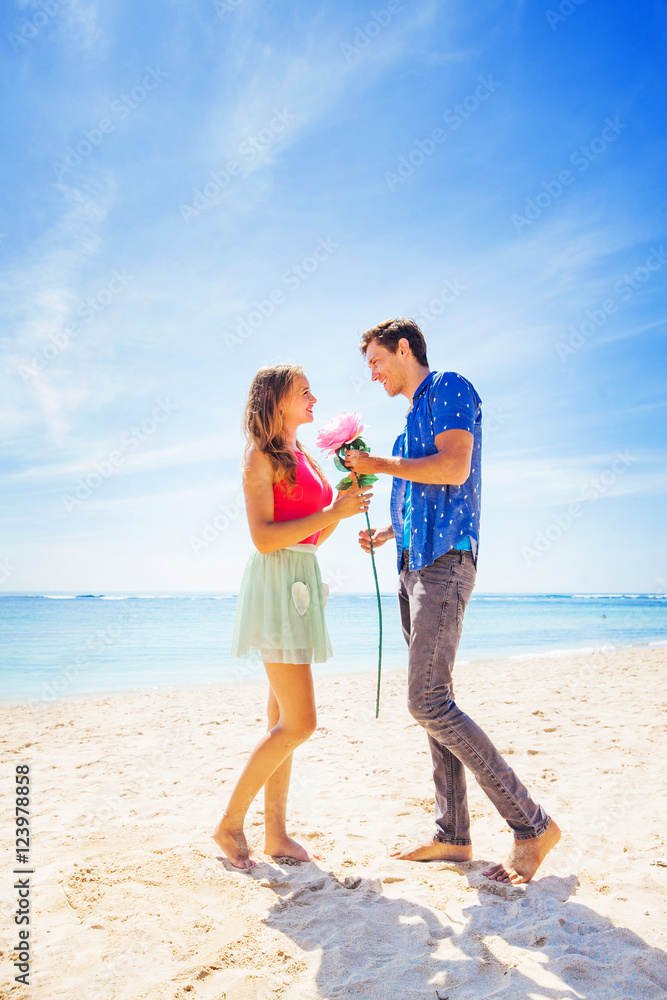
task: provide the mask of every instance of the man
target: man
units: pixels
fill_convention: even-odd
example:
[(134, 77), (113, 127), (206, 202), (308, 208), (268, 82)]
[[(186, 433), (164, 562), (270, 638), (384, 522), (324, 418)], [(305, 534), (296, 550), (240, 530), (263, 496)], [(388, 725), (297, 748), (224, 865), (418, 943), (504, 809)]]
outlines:
[[(409, 647), (408, 706), (411, 714), (427, 731), (433, 763), (436, 833), (429, 842), (392, 854), (396, 858), (416, 861), (441, 860), (468, 861), (473, 858), (464, 766), (468, 768), (513, 831), (514, 845), (507, 863), (489, 866), (483, 873), (491, 880), (518, 884), (530, 881), (549, 850), (561, 839), (559, 827), (534, 800), (479, 726), (459, 709), (454, 700), (452, 673), (465, 610), (475, 584), (478, 546), (481, 484), (481, 401), (471, 383), (457, 373), (430, 371), (424, 335), (414, 321), (402, 318), (383, 322), (362, 334), (360, 348), (372, 372), (372, 379), (381, 383), (391, 398), (402, 393), (410, 402), (405, 431), (396, 439), (391, 459), (349, 450), (345, 462), (353, 472), (393, 475), (390, 526), (370, 530), (374, 548), (395, 537), (398, 551), (399, 602), (403, 631)], [(370, 553), (369, 531), (360, 532), (361, 548)]]

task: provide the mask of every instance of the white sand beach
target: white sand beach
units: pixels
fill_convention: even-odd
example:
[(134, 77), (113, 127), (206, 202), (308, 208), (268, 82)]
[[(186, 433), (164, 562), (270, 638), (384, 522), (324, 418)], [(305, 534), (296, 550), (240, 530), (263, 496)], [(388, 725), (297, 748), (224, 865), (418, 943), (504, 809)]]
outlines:
[(426, 738), (405, 707), (405, 673), (385, 674), (379, 721), (374, 718), (375, 676), (315, 677), (320, 728), (296, 753), (290, 807), (291, 833), (324, 859), (306, 864), (279, 863), (261, 855), (262, 799), (252, 807), (247, 830), (259, 864), (243, 873), (221, 858), (210, 836), (237, 774), (263, 728), (266, 682), (212, 689), (162, 691), (73, 700), (51, 705), (2, 707), (2, 788), (13, 789), (14, 764), (28, 762), (32, 771), (33, 898), (31, 987), (14, 983), (14, 836), (8, 808), (4, 809), (1, 996), (37, 1000), (186, 1000), (314, 1000), (318, 998), (371, 1000), (515, 998), (519, 1000), (657, 1000), (667, 995), (667, 816), (664, 742), (667, 648), (635, 649), (456, 666), (457, 700), (486, 730), (563, 830), (563, 838), (530, 884), (517, 887), (487, 882), (480, 873), (486, 862), (504, 858), (511, 834), (472, 778), (469, 784), (476, 861), (469, 864), (411, 863), (388, 858), (391, 849), (432, 835), (432, 790)]

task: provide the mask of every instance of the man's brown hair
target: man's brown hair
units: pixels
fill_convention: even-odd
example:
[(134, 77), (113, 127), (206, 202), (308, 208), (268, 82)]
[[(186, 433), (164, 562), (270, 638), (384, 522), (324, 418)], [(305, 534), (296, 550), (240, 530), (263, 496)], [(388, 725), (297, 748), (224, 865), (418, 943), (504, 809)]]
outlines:
[(386, 348), (393, 354), (397, 353), (399, 340), (403, 338), (407, 339), (413, 354), (420, 365), (428, 367), (427, 351), (426, 342), (422, 332), (416, 323), (411, 318), (399, 317), (384, 321), (363, 333), (360, 344), (361, 353), (365, 356), (370, 343), (374, 341)]

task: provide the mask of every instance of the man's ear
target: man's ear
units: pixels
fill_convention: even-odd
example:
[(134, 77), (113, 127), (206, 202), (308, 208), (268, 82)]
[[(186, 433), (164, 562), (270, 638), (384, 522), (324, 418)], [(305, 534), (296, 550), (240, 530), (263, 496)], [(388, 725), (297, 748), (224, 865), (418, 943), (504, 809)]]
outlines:
[(410, 352), (411, 348), (409, 342), (406, 338), (400, 338), (398, 342), (398, 347), (402, 349), (406, 354)]

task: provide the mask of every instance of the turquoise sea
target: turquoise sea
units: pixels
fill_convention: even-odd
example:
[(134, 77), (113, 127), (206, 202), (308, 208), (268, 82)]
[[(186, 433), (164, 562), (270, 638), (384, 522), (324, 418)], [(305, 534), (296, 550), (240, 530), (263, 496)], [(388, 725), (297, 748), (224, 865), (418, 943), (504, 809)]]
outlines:
[[(50, 595), (5, 595), (0, 597), (1, 701), (14, 703), (53, 702), (68, 698), (149, 688), (245, 683), (265, 676), (259, 660), (240, 661), (229, 656), (236, 595)], [(667, 594), (578, 594), (568, 595), (474, 594), (466, 612), (458, 663), (538, 654), (548, 657), (556, 652), (647, 644), (667, 644)], [(327, 604), (327, 619), (335, 656), (325, 664), (314, 664), (314, 672), (331, 674), (372, 670), (377, 664), (377, 604), (374, 595), (334, 595)], [(407, 649), (400, 627), (395, 594), (383, 596), (384, 637), (383, 666), (388, 669), (405, 667)]]

